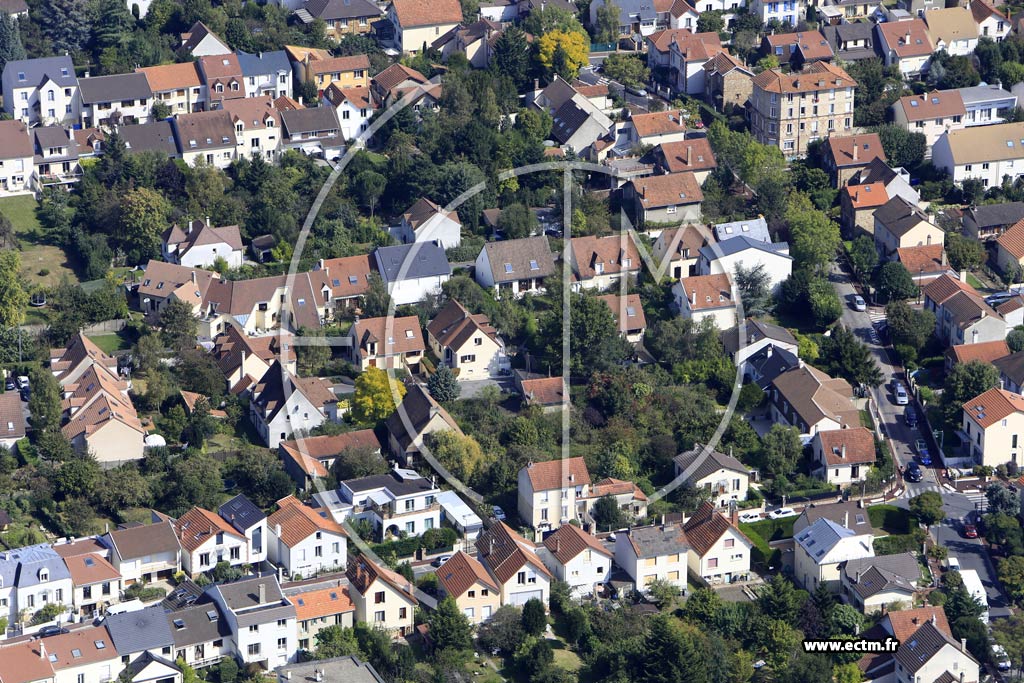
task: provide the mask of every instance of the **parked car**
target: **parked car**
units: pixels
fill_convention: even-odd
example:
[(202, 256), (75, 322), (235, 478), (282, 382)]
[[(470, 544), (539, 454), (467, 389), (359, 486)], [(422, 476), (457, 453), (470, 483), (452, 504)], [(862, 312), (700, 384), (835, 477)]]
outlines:
[(640, 97), (648, 97), (648, 92), (644, 88), (635, 86), (626, 86), (626, 91), (633, 95)]
[(17, 389), (16, 380), (12, 377), (8, 377), (5, 381), (5, 391), (11, 391)]
[(492, 511), (493, 517), (499, 521), (505, 521), (506, 515), (501, 507), (496, 505), (492, 507)]
[(30, 379), (26, 376), (17, 376), (17, 384), (19, 389), (24, 389), (30, 387)]
[(432, 562), (432, 566), (436, 567), (440, 567), (449, 560), (451, 559), (451, 555), (441, 555)]
[(859, 295), (854, 295), (852, 302), (852, 306), (853, 310), (860, 312), (865, 312), (867, 308), (865, 300)]
[(893, 386), (893, 392), (895, 403), (898, 405), (909, 405), (909, 396), (905, 386), (900, 382), (895, 382)]
[(999, 292), (986, 297), (985, 302), (990, 306), (997, 306), (1017, 296), (1011, 292)]
[(746, 523), (753, 523), (761, 520), (761, 513), (748, 511), (743, 513), (739, 514), (739, 521)]
[(1009, 671), (1011, 668), (1011, 661), (1004, 647), (998, 644), (993, 644), (992, 649), (992, 659), (999, 671)]
[(916, 410), (912, 406), (908, 406), (905, 411), (904, 416), (907, 426), (911, 428), (916, 428), (918, 423), (918, 418)]
[(920, 467), (916, 461), (911, 461), (906, 467), (904, 474), (904, 478), (908, 481), (914, 483), (922, 481), (923, 477), (923, 473), (920, 468)]
[(974, 524), (970, 523), (964, 523), (962, 528), (964, 537), (972, 539), (978, 537), (978, 532), (977, 528)]
[(959, 571), (961, 567), (958, 558), (951, 556), (947, 558), (946, 565), (946, 571)]
[(70, 633), (68, 629), (55, 625), (43, 627), (38, 633), (39, 637), (43, 638), (58, 635)]
[(781, 507), (768, 513), (768, 518), (773, 520), (795, 516), (798, 514), (792, 507)]
[(917, 439), (915, 445), (918, 454), (922, 465), (929, 466), (932, 462), (926, 441), (923, 439)]
[(25, 402), (29, 401), (31, 393), (30, 388), (26, 386), (20, 389), (19, 394), (21, 400)]

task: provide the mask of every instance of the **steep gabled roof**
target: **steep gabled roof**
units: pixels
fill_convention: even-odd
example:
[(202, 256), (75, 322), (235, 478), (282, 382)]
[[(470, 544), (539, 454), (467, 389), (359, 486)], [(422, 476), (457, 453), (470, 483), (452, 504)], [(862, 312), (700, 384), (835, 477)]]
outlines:
[(193, 507), (178, 519), (173, 526), (183, 549), (187, 552), (193, 552), (218, 534), (223, 533), (244, 540), (245, 536), (232, 528), (220, 515), (198, 507)]
[(352, 587), (364, 597), (374, 581), (380, 580), (394, 588), (414, 604), (418, 604), (413, 584), (401, 575), (373, 562), (365, 555), (361, 555), (356, 558), (350, 560), (346, 571), (346, 575)]
[(704, 501), (691, 518), (685, 522), (683, 528), (690, 545), (695, 550), (699, 556), (704, 556), (711, 550), (721, 537), (731, 530), (737, 535), (751, 545), (750, 540), (708, 501)]
[(498, 521), (479, 535), (475, 543), (478, 553), (478, 558), (494, 578), (501, 584), (505, 584), (521, 570), (526, 564), (530, 564), (535, 570), (550, 579), (551, 575), (536, 553), (536, 545), (515, 532), (503, 522)]
[(436, 575), (446, 594), (455, 598), (461, 597), (468, 590), (478, 583), (497, 592), (499, 588), (477, 559), (460, 550), (437, 569)]
[(610, 558), (614, 554), (592, 535), (586, 532), (572, 524), (563, 524), (556, 531), (545, 538), (543, 544), (551, 553), (554, 558), (563, 566), (587, 550), (595, 552)]
[(533, 492), (547, 491), (589, 485), (591, 481), (590, 475), (584, 460), (581, 456), (572, 458), (551, 460), (543, 462), (530, 462), (525, 469), (532, 488)]

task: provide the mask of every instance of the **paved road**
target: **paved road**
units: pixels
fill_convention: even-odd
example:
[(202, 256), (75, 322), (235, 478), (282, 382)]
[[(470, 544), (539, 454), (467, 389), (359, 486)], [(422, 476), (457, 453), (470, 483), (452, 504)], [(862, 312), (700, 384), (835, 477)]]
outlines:
[[(895, 504), (905, 508), (910, 498), (929, 490), (941, 493), (946, 519), (932, 529), (936, 542), (949, 548), (950, 555), (958, 558), (964, 569), (976, 569), (989, 595), (990, 617), (1008, 617), (1007, 600), (999, 588), (991, 561), (980, 539), (966, 539), (961, 537), (959, 530), (963, 519), (975, 509), (975, 503), (984, 498), (983, 494), (964, 495), (944, 487), (937, 469), (921, 467), (924, 474), (922, 482), (914, 483), (906, 482), (906, 492)], [(865, 312), (854, 311), (850, 304), (856, 291), (848, 274), (835, 265), (829, 277), (843, 304), (842, 324), (853, 331), (867, 345), (886, 379), (886, 384), (872, 390), (874, 401), (880, 412), (882, 430), (891, 440), (897, 464), (904, 466), (914, 458), (914, 443), (920, 436), (918, 430), (908, 427), (903, 416), (905, 408), (894, 404), (889, 384), (897, 368), (893, 363), (886, 348), (881, 346), (872, 328), (872, 317), (879, 318), (882, 309), (870, 309)]]

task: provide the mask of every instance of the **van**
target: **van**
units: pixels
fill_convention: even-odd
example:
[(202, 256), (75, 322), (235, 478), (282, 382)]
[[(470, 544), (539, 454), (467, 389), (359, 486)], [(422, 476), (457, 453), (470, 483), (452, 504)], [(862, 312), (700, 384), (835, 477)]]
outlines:
[(958, 558), (951, 556), (947, 558), (947, 562), (946, 567), (947, 571), (960, 571), (961, 567)]

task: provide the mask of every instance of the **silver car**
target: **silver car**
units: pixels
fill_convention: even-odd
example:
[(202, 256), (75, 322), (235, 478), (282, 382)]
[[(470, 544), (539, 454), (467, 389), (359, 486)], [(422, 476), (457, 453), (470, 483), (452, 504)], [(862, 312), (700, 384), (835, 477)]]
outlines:
[(901, 383), (898, 382), (894, 384), (893, 392), (896, 405), (909, 405), (909, 396), (905, 386)]
[(859, 295), (854, 295), (852, 306), (855, 311), (860, 312), (865, 312), (867, 308), (865, 300)]

